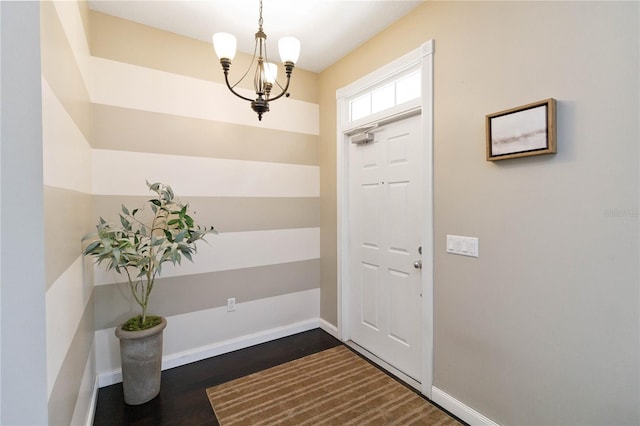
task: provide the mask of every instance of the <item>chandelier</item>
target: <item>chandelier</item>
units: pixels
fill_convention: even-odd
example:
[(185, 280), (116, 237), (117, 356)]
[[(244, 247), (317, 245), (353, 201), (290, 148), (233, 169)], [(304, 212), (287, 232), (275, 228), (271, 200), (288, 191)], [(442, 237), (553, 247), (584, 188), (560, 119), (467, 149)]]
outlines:
[[(283, 63), (286, 75), (286, 83), (284, 87), (276, 80), (278, 68), (276, 64), (269, 62), (267, 54), (267, 48), (266, 44), (267, 36), (263, 30), (262, 0), (259, 1), (259, 11), (258, 30), (255, 34), (255, 46), (252, 60), (246, 72), (235, 84), (231, 85), (228, 76), (231, 64), (236, 52), (236, 38), (228, 33), (217, 33), (213, 35), (213, 43), (216, 54), (220, 60), (228, 89), (236, 96), (250, 102), (252, 110), (257, 113), (261, 122), (263, 114), (269, 111), (269, 102), (274, 101), (285, 95), (289, 96), (288, 90), (293, 69), (300, 52), (300, 43), (295, 37), (284, 37), (280, 39), (278, 44), (280, 56)], [(238, 93), (235, 88), (250, 72), (255, 63), (254, 84), (256, 99), (250, 99)], [(281, 91), (278, 95), (272, 96), (271, 92), (274, 84), (277, 84)]]

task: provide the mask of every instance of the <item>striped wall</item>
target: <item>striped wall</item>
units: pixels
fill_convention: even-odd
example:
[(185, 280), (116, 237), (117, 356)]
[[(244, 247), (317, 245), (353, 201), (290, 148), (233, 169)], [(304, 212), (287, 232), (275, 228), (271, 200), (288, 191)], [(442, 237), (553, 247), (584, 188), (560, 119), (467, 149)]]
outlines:
[[(260, 123), (246, 103), (236, 99), (225, 90), (210, 45), (89, 11), (86, 2), (41, 2), (43, 177), (45, 218), (47, 353), (47, 384), (50, 424), (89, 424), (95, 397), (96, 376), (112, 376), (121, 366), (113, 327), (135, 313), (121, 278), (95, 267), (81, 256), (81, 237), (92, 229), (98, 216), (114, 220), (121, 204), (137, 206), (149, 199), (145, 180), (166, 182), (195, 209), (198, 223), (215, 226), (220, 233), (201, 246), (193, 264), (165, 268), (152, 297), (151, 310), (168, 318), (169, 324), (165, 336), (165, 355), (172, 365), (235, 346), (242, 339), (255, 341), (316, 325), (319, 313), (319, 222), (318, 111), (315, 74), (296, 69), (291, 98), (278, 102)], [(226, 299), (236, 297), (236, 312), (226, 312)], [(135, 42), (119, 44), (121, 37)], [(248, 62), (241, 54), (237, 63)]]
[(49, 424), (86, 424), (91, 418), (91, 409), (96, 380), (95, 359), (93, 348), (95, 315), (93, 285), (88, 275), (93, 270), (81, 255), (80, 240), (89, 228), (92, 218), (92, 192), (91, 104), (87, 85), (89, 52), (85, 29), (88, 22), (88, 9), (85, 3), (67, 2), (41, 2), (41, 52), (44, 208), (45, 218), (46, 326), (48, 412)]
[[(93, 128), (91, 158), (92, 217), (116, 220), (121, 203), (132, 208), (142, 205), (150, 196), (144, 180), (170, 183), (178, 197), (192, 205), (197, 223), (215, 226), (219, 234), (208, 238), (209, 244), (199, 244), (194, 264), (186, 262), (179, 268), (167, 267), (157, 281), (150, 304), (150, 310), (169, 319), (164, 341), (165, 359), (193, 359), (194, 353), (212, 354), (210, 349), (251, 336), (317, 321), (319, 314), (319, 222), (318, 109), (315, 74), (296, 69), (290, 98), (276, 101), (260, 123), (248, 104), (229, 94), (221, 79), (221, 72), (211, 45), (95, 12), (91, 12), (91, 54), (89, 65)], [(128, 289), (121, 277), (98, 268), (95, 273), (95, 336), (98, 374), (115, 375), (120, 365), (114, 327), (138, 311), (128, 298)], [(226, 312), (226, 300), (236, 298), (236, 312)], [(248, 60), (241, 54), (234, 66)]]

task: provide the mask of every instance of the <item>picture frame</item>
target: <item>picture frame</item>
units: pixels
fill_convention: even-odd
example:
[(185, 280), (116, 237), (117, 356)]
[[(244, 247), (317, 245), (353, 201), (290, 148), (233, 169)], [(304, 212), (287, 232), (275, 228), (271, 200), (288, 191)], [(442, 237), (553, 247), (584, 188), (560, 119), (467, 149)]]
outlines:
[(556, 153), (556, 99), (550, 98), (544, 100), (486, 115), (486, 161), (492, 161)]

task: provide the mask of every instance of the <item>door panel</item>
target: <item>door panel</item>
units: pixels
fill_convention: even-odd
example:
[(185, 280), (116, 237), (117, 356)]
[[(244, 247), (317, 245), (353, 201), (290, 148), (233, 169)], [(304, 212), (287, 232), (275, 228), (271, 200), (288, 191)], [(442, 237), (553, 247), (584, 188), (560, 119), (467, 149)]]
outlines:
[(350, 334), (352, 341), (416, 380), (420, 379), (420, 357), (422, 352), (421, 329), (421, 272), (412, 265), (419, 259), (418, 248), (421, 244), (422, 167), (421, 116), (417, 115), (387, 124), (376, 129), (374, 141), (363, 145), (350, 144), (349, 151), (350, 169), (349, 173), (350, 285)]
[(362, 289), (361, 294), (362, 302), (362, 309), (361, 322), (366, 325), (379, 332), (379, 319), (378, 310), (379, 306), (378, 302), (379, 276), (379, 270), (378, 266), (369, 264), (363, 262), (362, 265), (361, 275)]

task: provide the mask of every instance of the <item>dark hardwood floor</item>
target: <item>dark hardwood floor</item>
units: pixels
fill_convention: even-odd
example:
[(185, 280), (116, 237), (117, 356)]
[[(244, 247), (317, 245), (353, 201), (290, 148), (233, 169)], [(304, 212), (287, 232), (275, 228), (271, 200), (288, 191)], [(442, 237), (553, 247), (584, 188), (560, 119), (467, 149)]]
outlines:
[(160, 393), (154, 400), (139, 406), (129, 406), (124, 404), (121, 383), (99, 389), (94, 425), (218, 425), (205, 392), (206, 388), (324, 350), (339, 345), (339, 341), (320, 329), (309, 331), (229, 353), (171, 369), (162, 372), (162, 384)]

